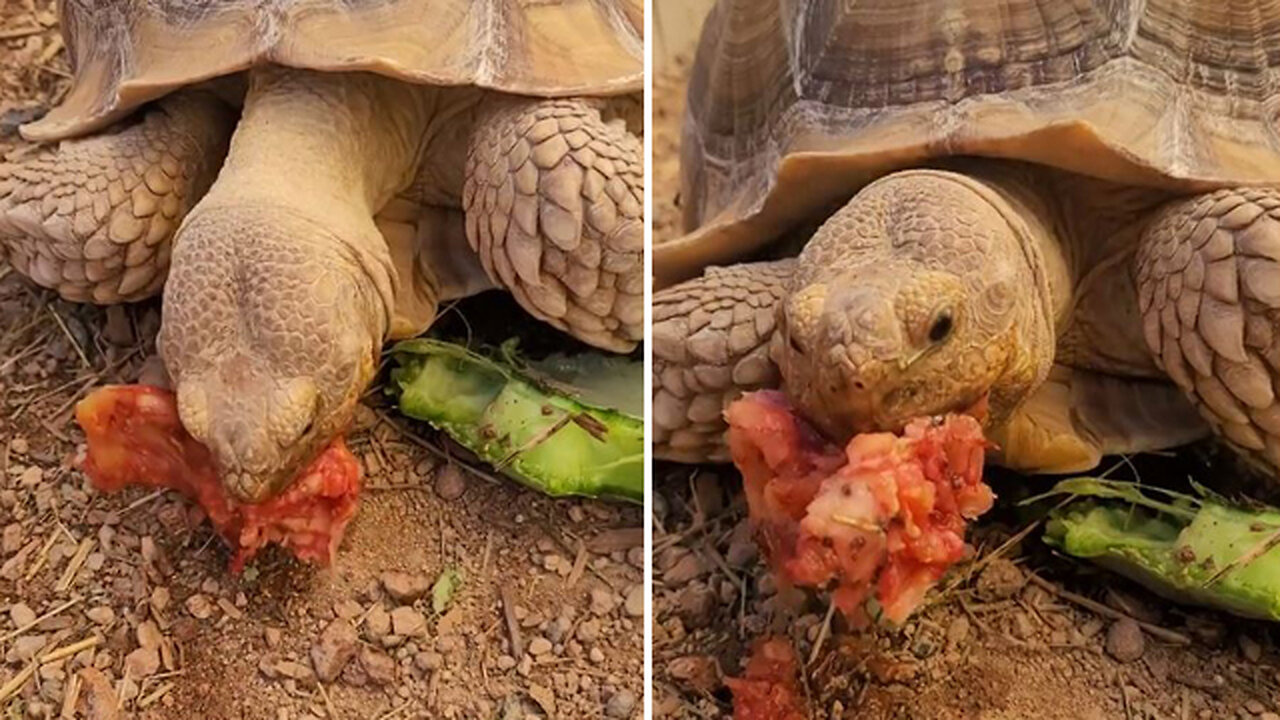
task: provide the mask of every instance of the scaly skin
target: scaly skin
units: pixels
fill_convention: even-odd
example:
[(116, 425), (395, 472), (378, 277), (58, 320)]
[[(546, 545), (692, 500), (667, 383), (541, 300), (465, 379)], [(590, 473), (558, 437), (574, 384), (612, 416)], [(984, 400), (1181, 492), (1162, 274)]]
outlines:
[(166, 98), (140, 115), (96, 135), (40, 148), (11, 163), (0, 162), (0, 257), (6, 256), (13, 267), (43, 286), (54, 290), (67, 300), (108, 304), (141, 300), (158, 292), (167, 274), (175, 230), (215, 179), (235, 123), (233, 109), (205, 90), (187, 90)]
[(391, 323), (396, 277), (388, 249), (373, 220), (375, 213), (410, 182), (438, 105), (452, 98), (431, 88), (415, 88), (372, 75), (315, 73), (274, 68), (253, 71), (243, 113), (219, 178), (178, 232), (169, 280), (165, 287), (162, 328), (157, 343), (177, 393), (181, 419), (188, 432), (211, 449), (228, 490), (242, 500), (257, 501), (279, 492), (324, 445), (347, 428), (359, 397), (373, 377), (381, 345)]
[[(836, 439), (867, 430), (897, 430), (914, 417), (966, 408), (982, 397), (989, 398), (988, 436), (999, 448), (992, 460), (1017, 470), (1052, 473), (1087, 472), (1106, 454), (1165, 449), (1207, 436), (1206, 419), (1236, 445), (1273, 468), (1280, 466), (1280, 412), (1275, 389), (1280, 381), (1280, 293), (1280, 191), (1230, 190), (1170, 202), (1163, 191), (1121, 186), (1024, 164), (974, 160), (948, 163), (951, 170), (911, 170), (892, 174), (867, 186), (823, 224), (796, 260), (709, 269), (704, 276), (658, 293), (655, 299), (654, 421), (657, 456), (686, 462), (725, 459), (723, 409), (745, 390), (781, 383), (802, 413)], [(777, 370), (742, 373), (766, 341)], [(778, 322), (759, 322), (770, 309)]]
[(493, 282), (507, 288), (530, 314), (593, 345), (618, 352), (629, 352), (643, 336), (643, 184), (642, 143), (626, 129), (624, 121), (603, 122), (599, 108), (581, 100), (530, 101), (495, 97), (481, 107), (469, 148), (463, 204), (466, 211), (467, 236)]
[[(1001, 426), (1050, 372), (1055, 326), (1070, 288), (1062, 249), (1037, 212), (996, 182), (940, 170), (915, 170), (892, 174), (866, 187), (823, 224), (793, 263), (761, 263), (711, 271), (702, 277), (662, 291), (655, 298), (655, 421), (658, 457), (687, 461), (725, 458), (721, 412), (743, 390), (770, 384), (769, 372), (752, 372), (750, 382), (738, 382), (741, 361), (767, 342), (783, 387), (802, 413), (834, 438), (846, 438), (860, 430), (901, 428), (910, 418), (964, 408), (988, 396), (991, 424)], [(763, 321), (761, 310), (772, 310), (778, 322)]]
[(165, 282), (163, 320), (158, 345), (188, 431), (210, 450), (231, 496), (259, 502), (281, 491), (317, 452), (348, 427), (357, 401), (371, 380), (384, 339), (428, 328), (440, 302), (500, 284), (509, 289), (532, 314), (598, 347), (629, 352), (643, 335), (642, 146), (620, 121), (602, 121), (599, 102), (580, 100), (521, 100), (469, 88), (422, 87), (366, 73), (321, 73), (266, 66), (251, 71), (241, 119), (232, 136), (233, 113), (210, 93), (186, 91), (163, 100), (136, 123), (126, 122), (106, 134), (68, 142), (0, 171), (0, 247), (17, 269), (75, 299), (115, 302), (145, 297)]
[(994, 184), (974, 177), (932, 169), (895, 173), (868, 186), (824, 224), (801, 253), (773, 343), (773, 356), (780, 369), (784, 388), (803, 412), (836, 439), (867, 430), (897, 430), (915, 417), (962, 409), (989, 397), (991, 425), (1001, 426), (1047, 375), (1053, 362), (1054, 306), (1045, 255), (1058, 247), (1046, 230)]
[(1227, 189), (1170, 202), (1157, 212), (1143, 229), (1135, 266), (1144, 334), (1156, 362), (1194, 400), (1204, 418), (1244, 455), (1274, 474), (1280, 466), (1280, 403), (1276, 394), (1280, 383), (1280, 191), (1272, 188)]

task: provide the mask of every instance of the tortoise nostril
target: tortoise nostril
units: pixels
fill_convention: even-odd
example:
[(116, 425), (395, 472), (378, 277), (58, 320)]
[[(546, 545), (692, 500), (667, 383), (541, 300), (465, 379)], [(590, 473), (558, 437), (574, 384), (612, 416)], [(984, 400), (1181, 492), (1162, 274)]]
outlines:
[(864, 382), (860, 380), (855, 380), (852, 384), (855, 390), (862, 391), (866, 390), (866, 386)]

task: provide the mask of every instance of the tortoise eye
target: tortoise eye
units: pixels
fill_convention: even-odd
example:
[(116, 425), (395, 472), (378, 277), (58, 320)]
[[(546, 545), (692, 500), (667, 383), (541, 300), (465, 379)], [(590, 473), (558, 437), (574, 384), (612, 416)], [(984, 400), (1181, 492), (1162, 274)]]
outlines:
[(953, 319), (950, 310), (942, 310), (935, 318), (929, 330), (928, 337), (931, 342), (935, 343), (939, 343), (945, 340), (950, 334), (953, 328)]

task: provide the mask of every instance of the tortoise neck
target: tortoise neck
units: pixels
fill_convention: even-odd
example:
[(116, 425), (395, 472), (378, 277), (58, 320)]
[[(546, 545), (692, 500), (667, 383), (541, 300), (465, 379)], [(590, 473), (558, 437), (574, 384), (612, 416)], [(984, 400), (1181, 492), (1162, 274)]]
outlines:
[(371, 74), (313, 72), (266, 66), (252, 72), (241, 120), (235, 132), (216, 190), (221, 196), (235, 196), (247, 201), (269, 201), (285, 205), (333, 209), (345, 208), (371, 216), (411, 181), (434, 106), (435, 88), (413, 86)]
[(1058, 220), (1060, 216), (1058, 202), (1034, 166), (1020, 163), (986, 160), (982, 162), (964, 163), (961, 171), (981, 182), (998, 198), (997, 207), (1015, 231), (1035, 280), (1040, 304), (1050, 326), (1058, 333), (1069, 320), (1073, 302), (1073, 276), (1076, 259), (1071, 256), (1071, 249), (1063, 240)]

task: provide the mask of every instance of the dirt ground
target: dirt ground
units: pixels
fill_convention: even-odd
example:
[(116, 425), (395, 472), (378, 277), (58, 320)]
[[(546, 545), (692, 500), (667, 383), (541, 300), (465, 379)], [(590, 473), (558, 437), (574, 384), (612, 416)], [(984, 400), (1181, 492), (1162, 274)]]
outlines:
[[(95, 491), (73, 465), (83, 439), (71, 416), (74, 402), (95, 385), (133, 381), (152, 348), (160, 313), (154, 301), (113, 312), (65, 303), (28, 283), (0, 262), (0, 718), (60, 717), (304, 720), (318, 718), (632, 718), (643, 714), (643, 545), (640, 509), (587, 501), (555, 501), (510, 483), (484, 480), (435, 455), (442, 444), (426, 427), (365, 407), (349, 443), (365, 469), (366, 492), (334, 566), (318, 570), (267, 552), (238, 578), (227, 572), (228, 551), (191, 504), (174, 494), (129, 490), (108, 497)], [(68, 67), (50, 0), (8, 0), (0, 5), (0, 153), (22, 155), (15, 127), (55, 103), (67, 87)], [(431, 587), (447, 569), (461, 573), (461, 586), (441, 613), (433, 611)], [(323, 660), (354, 655), (334, 682), (317, 682), (314, 655)], [(475, 312), (515, 317), (510, 304), (499, 306)]]
[[(770, 634), (789, 635), (803, 665), (803, 686), (813, 718), (994, 720), (1239, 718), (1243, 720), (1280, 720), (1280, 663), (1275, 626), (1172, 605), (1121, 579), (1051, 552), (1041, 542), (1036, 516), (1011, 511), (1012, 500), (1048, 481), (996, 474), (991, 481), (1002, 501), (972, 534), (973, 558), (958, 566), (922, 610), (902, 628), (855, 633), (829, 614), (825, 597), (779, 592), (753, 543), (737, 472), (727, 467), (692, 468), (660, 463), (655, 468), (653, 649), (655, 718), (729, 718), (733, 706), (721, 678), (738, 674), (754, 640)], [(682, 72), (655, 77), (654, 158), (655, 243), (679, 233), (678, 154), (683, 92)], [(1160, 458), (1149, 472), (1182, 472), (1189, 459), (1173, 470)]]

